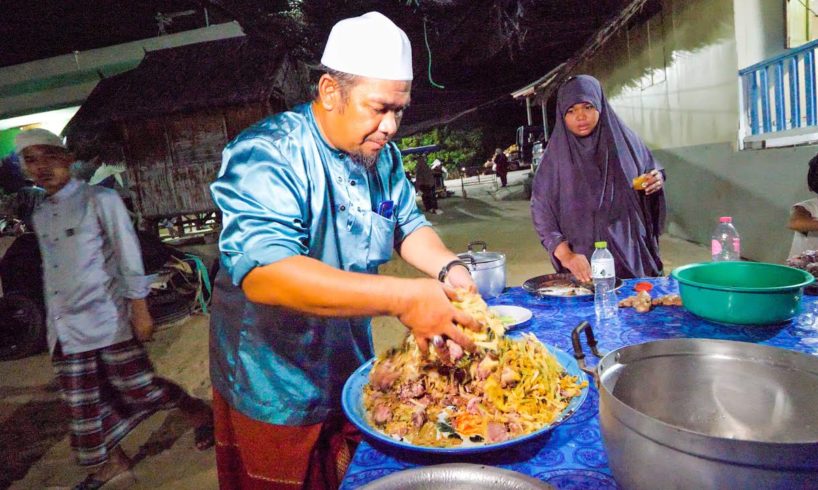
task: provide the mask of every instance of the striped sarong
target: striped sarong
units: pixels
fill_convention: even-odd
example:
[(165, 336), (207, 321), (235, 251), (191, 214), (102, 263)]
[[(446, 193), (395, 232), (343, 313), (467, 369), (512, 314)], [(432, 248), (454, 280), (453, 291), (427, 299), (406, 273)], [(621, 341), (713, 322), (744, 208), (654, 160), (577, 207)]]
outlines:
[(51, 359), (60, 385), (62, 397), (70, 412), (70, 441), (80, 465), (88, 466), (101, 464), (108, 460), (109, 452), (115, 448), (126, 435), (142, 421), (157, 411), (176, 407), (184, 393), (179, 386), (155, 375), (152, 365), (143, 346), (135, 338), (108, 347), (77, 354), (63, 354), (58, 343)]

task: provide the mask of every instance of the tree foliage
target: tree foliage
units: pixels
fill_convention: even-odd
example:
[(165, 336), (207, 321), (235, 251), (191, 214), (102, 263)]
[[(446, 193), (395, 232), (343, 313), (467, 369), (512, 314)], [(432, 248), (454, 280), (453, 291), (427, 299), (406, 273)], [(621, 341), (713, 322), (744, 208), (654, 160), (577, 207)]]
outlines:
[(457, 174), (460, 168), (478, 164), (482, 161), (483, 145), (483, 131), (479, 129), (456, 129), (446, 126), (402, 138), (397, 145), (403, 149), (431, 145), (440, 145), (440, 150), (422, 155), (408, 155), (403, 158), (404, 166), (407, 171), (414, 172), (419, 159), (424, 159), (430, 164), (436, 159), (440, 159), (449, 173)]

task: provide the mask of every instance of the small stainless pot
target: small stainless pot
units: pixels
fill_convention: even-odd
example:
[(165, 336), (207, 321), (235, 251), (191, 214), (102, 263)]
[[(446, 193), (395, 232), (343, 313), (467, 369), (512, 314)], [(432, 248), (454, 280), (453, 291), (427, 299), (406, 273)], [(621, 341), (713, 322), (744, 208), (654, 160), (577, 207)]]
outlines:
[[(467, 252), (459, 254), (458, 257), (468, 264), (472, 276), (482, 297), (486, 299), (497, 297), (502, 293), (506, 286), (506, 258), (504, 254), (496, 252), (491, 252), (487, 251), (487, 244), (483, 241), (472, 241), (467, 246)], [(474, 250), (478, 246), (482, 246), (481, 250)]]

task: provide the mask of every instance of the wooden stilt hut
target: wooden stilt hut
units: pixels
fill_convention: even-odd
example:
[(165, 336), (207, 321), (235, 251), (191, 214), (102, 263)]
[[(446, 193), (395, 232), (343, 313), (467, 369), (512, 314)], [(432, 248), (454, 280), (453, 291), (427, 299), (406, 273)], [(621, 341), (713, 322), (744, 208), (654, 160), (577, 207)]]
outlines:
[(127, 169), (127, 179), (136, 210), (151, 230), (161, 218), (184, 216), (201, 218), (216, 212), (208, 187), (215, 178), (221, 162), (221, 153), (227, 142), (248, 126), (267, 115), (284, 110), (309, 98), (309, 72), (305, 64), (271, 46), (243, 37), (238, 37), (149, 52), (135, 69), (100, 81), (64, 131), (70, 147), (84, 160), (96, 158), (105, 163), (124, 163)]

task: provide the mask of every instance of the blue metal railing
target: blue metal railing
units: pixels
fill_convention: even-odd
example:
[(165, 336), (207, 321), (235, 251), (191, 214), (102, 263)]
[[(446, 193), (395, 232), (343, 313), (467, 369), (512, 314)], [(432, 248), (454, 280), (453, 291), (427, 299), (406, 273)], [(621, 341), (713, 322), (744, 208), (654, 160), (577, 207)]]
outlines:
[(816, 99), (816, 66), (815, 59), (818, 48), (818, 39), (811, 42), (750, 66), (739, 71), (743, 101), (744, 116), (751, 135), (776, 132), (818, 125), (818, 103)]

